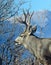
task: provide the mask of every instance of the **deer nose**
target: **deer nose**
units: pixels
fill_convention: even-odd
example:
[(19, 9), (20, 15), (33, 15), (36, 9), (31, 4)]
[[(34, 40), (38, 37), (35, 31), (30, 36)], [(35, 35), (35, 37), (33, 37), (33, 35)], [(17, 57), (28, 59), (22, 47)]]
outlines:
[(17, 43), (19, 42), (15, 43), (15, 45), (19, 45), (18, 44), (20, 45), (22, 43)]

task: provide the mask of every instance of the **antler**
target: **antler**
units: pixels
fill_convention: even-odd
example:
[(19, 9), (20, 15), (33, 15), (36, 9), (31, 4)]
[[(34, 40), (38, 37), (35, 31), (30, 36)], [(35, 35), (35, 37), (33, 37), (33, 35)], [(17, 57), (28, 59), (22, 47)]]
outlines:
[(34, 13), (34, 11), (30, 14), (30, 17), (31, 19)]
[(19, 22), (26, 25), (26, 28), (24, 32), (26, 31), (30, 31), (29, 30), (31, 26), (30, 23), (32, 15), (33, 17), (34, 12), (33, 11), (30, 15), (29, 8), (26, 13), (23, 9), (24, 20), (22, 17), (19, 17), (17, 18), (18, 22)]

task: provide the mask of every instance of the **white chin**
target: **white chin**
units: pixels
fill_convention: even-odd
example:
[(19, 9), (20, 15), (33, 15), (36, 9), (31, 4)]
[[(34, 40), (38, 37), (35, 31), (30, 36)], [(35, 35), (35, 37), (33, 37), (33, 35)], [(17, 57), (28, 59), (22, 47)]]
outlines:
[(24, 43), (24, 47), (27, 48), (27, 47)]

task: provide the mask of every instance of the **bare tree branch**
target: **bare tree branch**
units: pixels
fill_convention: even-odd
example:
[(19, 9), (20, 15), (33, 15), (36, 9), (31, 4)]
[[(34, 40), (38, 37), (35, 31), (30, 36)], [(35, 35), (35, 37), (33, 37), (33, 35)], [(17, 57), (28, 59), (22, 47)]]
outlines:
[(3, 0), (5, 1), (1, 0), (0, 5), (0, 21), (3, 21), (13, 16), (17, 13), (18, 13), (18, 12), (23, 4), (27, 3), (27, 2), (23, 0), (21, 1), (22, 0), (17, 1), (20, 2), (16, 5), (15, 6), (14, 0), (7, 0), (9, 1), (5, 0)]

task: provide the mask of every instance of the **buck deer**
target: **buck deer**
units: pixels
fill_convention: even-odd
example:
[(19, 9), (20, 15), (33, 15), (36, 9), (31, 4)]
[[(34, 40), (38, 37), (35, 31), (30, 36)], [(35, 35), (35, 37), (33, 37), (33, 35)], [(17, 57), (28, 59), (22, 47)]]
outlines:
[[(18, 21), (26, 25), (26, 29), (25, 30), (20, 36), (15, 39), (15, 43), (16, 41), (15, 45), (16, 43), (24, 45), (24, 47), (28, 49), (31, 53), (35, 55), (38, 61), (39, 62), (43, 64), (44, 65), (51, 65), (51, 39), (49, 38), (40, 38), (32, 34), (36, 32), (37, 28), (37, 26), (34, 26), (30, 25), (31, 18), (33, 14), (34, 13), (30, 14), (28, 11), (27, 13), (23, 12), (25, 17), (25, 18), (24, 22), (22, 19), (18, 19)], [(39, 65), (38, 63), (37, 65)]]

